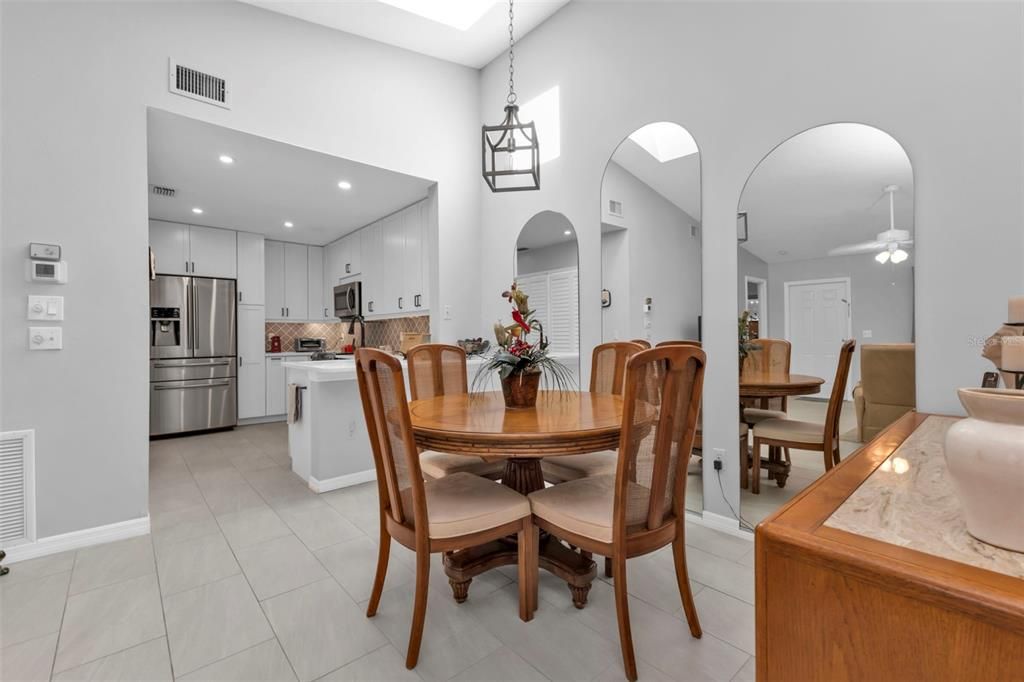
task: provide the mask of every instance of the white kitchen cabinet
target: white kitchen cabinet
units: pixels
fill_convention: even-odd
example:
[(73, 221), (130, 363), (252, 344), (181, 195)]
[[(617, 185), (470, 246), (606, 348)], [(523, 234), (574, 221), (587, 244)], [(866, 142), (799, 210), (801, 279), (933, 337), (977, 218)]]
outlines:
[(284, 295), (285, 315), (286, 319), (294, 319), (303, 320), (308, 318), (308, 305), (309, 301), (308, 288), (308, 247), (300, 244), (284, 243)]
[(402, 254), (402, 311), (417, 311), (426, 309), (424, 265), (424, 254), (426, 250), (426, 235), (424, 214), (426, 202), (422, 202), (404, 210), (404, 240)]
[(237, 232), (237, 280), (238, 302), (243, 305), (256, 305), (263, 306), (265, 302), (265, 251), (263, 235), (244, 232)]
[(308, 246), (307, 280), (308, 298), (308, 320), (326, 320), (333, 319), (333, 307), (329, 312), (325, 297), (324, 278), (324, 247)]
[(378, 255), (380, 314), (392, 314), (406, 312), (411, 304), (403, 295), (404, 278), (401, 270), (404, 263), (404, 252), (406, 212), (402, 211), (382, 220), (381, 247)]
[(430, 298), (429, 293), (435, 259), (433, 246), (434, 242), (430, 227), (433, 223), (431, 216), (431, 206), (429, 201), (419, 202), (419, 218), (420, 238), (419, 247), (421, 264), (420, 271), (420, 283), (417, 292), (418, 298), (414, 299), (414, 307), (418, 310), (426, 312), (430, 309)]
[(265, 311), (267, 319), (285, 319), (285, 279), (284, 242), (266, 240), (265, 245)]
[(237, 309), (238, 329), (238, 366), (237, 379), (238, 417), (242, 419), (265, 416), (267, 412), (266, 407), (266, 374), (267, 364), (265, 360), (265, 313), (263, 305), (239, 305)]
[(342, 239), (343, 245), (342, 252), (344, 256), (342, 267), (342, 277), (349, 277), (360, 274), (362, 262), (361, 255), (361, 231), (357, 231), (348, 235)]
[(233, 279), (237, 277), (237, 256), (236, 231), (161, 221), (150, 221), (150, 244), (156, 256), (158, 274), (191, 275)]
[(149, 220), (149, 244), (154, 253), (157, 273), (171, 275), (185, 275), (190, 274), (189, 260), (188, 226), (184, 224), (153, 220)]
[(382, 269), (380, 261), (382, 222), (378, 221), (361, 230), (362, 260), (362, 294), (364, 315), (371, 316), (378, 314), (381, 310), (380, 305), (381, 294), (379, 289), (382, 278)]
[(198, 276), (235, 279), (237, 276), (237, 248), (236, 231), (192, 225), (189, 228), (189, 242), (191, 273)]
[(266, 416), (273, 416), (286, 414), (287, 408), (287, 384), (286, 371), (282, 364), (284, 362), (305, 362), (310, 360), (305, 356), (288, 355), (283, 357), (279, 356), (266, 356)]

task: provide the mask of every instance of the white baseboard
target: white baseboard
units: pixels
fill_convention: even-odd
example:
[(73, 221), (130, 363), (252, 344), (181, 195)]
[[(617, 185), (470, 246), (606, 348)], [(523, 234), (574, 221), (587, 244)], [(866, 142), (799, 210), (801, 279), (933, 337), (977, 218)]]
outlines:
[(754, 533), (740, 527), (739, 522), (734, 518), (710, 512), (705, 510), (702, 514), (696, 513), (687, 513), (687, 520), (696, 524), (737, 537), (753, 542), (754, 538)]
[(145, 535), (150, 532), (150, 519), (148, 515), (140, 518), (38, 539), (34, 542), (6, 548), (7, 555), (5, 562), (13, 563), (99, 544)]
[(321, 481), (311, 476), (308, 482), (309, 488), (316, 493), (322, 493), (346, 487), (348, 487), (376, 480), (376, 473), (375, 468), (363, 471), (344, 475), (327, 479)]
[(286, 422), (286, 415), (272, 415), (268, 416), (247, 418), (238, 420), (238, 426), (243, 426), (261, 424), (279, 422)]

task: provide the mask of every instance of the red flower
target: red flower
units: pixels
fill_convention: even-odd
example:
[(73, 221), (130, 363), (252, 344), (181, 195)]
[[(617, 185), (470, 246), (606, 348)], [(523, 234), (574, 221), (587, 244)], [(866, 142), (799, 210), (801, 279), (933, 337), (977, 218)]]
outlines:
[(529, 325), (521, 313), (516, 308), (512, 312), (512, 317), (517, 324), (523, 329), (526, 334), (530, 333), (531, 329)]

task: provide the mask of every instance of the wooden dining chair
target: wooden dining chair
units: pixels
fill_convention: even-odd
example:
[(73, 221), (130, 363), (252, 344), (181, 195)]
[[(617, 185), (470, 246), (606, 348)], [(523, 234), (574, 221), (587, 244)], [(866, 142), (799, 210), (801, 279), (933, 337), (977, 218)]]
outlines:
[[(628, 359), (617, 470), (615, 474), (585, 478), (540, 490), (529, 495), (536, 526), (582, 550), (610, 557), (614, 567), (614, 588), (620, 640), (627, 679), (638, 679), (629, 618), (626, 559), (647, 554), (671, 543), (679, 594), (692, 636), (698, 638), (702, 633), (692, 595), (686, 564), (685, 519), (686, 472), (693, 444), (704, 374), (705, 353), (697, 347), (677, 345), (643, 351)], [(657, 392), (657, 400), (652, 400), (651, 388)]]
[[(754, 347), (744, 360), (743, 372), (769, 373), (776, 372), (789, 374), (791, 364), (791, 344), (788, 340), (764, 338), (752, 341)], [(786, 397), (767, 398), (769, 397), (746, 399), (743, 412), (743, 420), (750, 428), (762, 421), (788, 417), (788, 402)]]
[[(622, 395), (625, 381), (625, 369), (628, 359), (644, 349), (636, 342), (610, 342), (596, 346), (592, 353), (592, 364), (589, 391), (594, 393)], [(545, 480), (552, 483), (558, 483), (590, 476), (610, 474), (614, 473), (617, 462), (617, 454), (613, 450), (587, 454), (563, 456), (545, 459), (541, 465)]]
[(640, 347), (643, 349), (650, 349), (652, 346), (648, 340), (644, 339), (634, 339), (629, 342), (642, 346)]
[(539, 535), (532, 522), (530, 506), (526, 497), (503, 485), (465, 472), (456, 473), (436, 480), (424, 481), (412, 430), (401, 365), (393, 356), (377, 350), (361, 348), (356, 351), (357, 379), (376, 469), (380, 519), (380, 536), (377, 568), (367, 611), (367, 618), (376, 615), (385, 581), (392, 538), (416, 553), (416, 573), (414, 606), (405, 666), (411, 670), (417, 663), (425, 620), (431, 553), (462, 550), (512, 535), (518, 535), (519, 615), (523, 621), (531, 620), (537, 605)]
[[(468, 385), (465, 349), (458, 346), (443, 344), (421, 344), (410, 349), (406, 355), (409, 374), (409, 387), (412, 400), (427, 399), (443, 395), (468, 394)], [(496, 480), (502, 477), (505, 463), (500, 460), (486, 461), (479, 456), (444, 453), (427, 450), (420, 453), (421, 469), (428, 478), (436, 479), (460, 472), (466, 472)]]
[(838, 357), (837, 367), (824, 423), (809, 422), (789, 419), (768, 419), (755, 425), (753, 429), (753, 464), (751, 492), (760, 494), (760, 455), (762, 446), (817, 451), (823, 452), (824, 465), (826, 472), (840, 461), (839, 438), (839, 425), (851, 363), (855, 347), (855, 341), (851, 339), (843, 343)]
[(675, 345), (689, 345), (698, 347), (702, 347), (702, 342), (697, 340), (690, 340), (682, 339), (680, 340), (670, 340), (662, 341), (656, 344), (655, 347), (661, 347)]

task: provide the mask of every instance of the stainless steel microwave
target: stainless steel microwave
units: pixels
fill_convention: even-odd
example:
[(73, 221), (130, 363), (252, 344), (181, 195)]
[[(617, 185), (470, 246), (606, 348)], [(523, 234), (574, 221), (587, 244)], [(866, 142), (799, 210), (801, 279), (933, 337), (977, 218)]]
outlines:
[(362, 315), (361, 298), (361, 282), (356, 281), (343, 284), (334, 287), (334, 306), (335, 316), (342, 319), (348, 319)]

